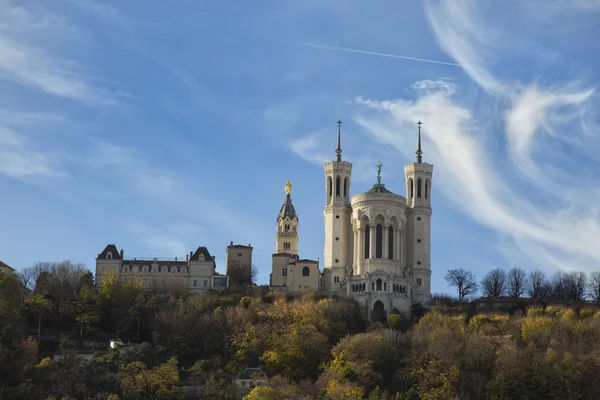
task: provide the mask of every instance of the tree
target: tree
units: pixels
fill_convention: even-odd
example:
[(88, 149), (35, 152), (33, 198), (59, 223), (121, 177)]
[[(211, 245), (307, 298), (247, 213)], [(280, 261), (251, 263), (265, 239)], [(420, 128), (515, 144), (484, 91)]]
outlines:
[(137, 361), (124, 366), (119, 373), (121, 380), (122, 394), (122, 398), (128, 400), (146, 399), (167, 400), (174, 400), (183, 399), (183, 393), (179, 378), (178, 369), (178, 363), (176, 357), (173, 357), (164, 364), (148, 370), (142, 362)]
[(527, 292), (529, 296), (534, 299), (541, 299), (545, 298), (548, 294), (548, 282), (546, 277), (543, 271), (537, 269), (530, 272), (529, 277), (527, 284)]
[(525, 271), (520, 268), (515, 267), (510, 269), (507, 276), (508, 286), (508, 294), (509, 296), (518, 298), (522, 296), (525, 292), (527, 285), (527, 276)]
[(251, 265), (247, 263), (239, 263), (236, 265), (232, 265), (228, 266), (227, 270), (227, 274), (229, 277), (229, 286), (232, 288), (242, 288), (255, 285), (257, 276), (258, 276), (258, 271), (255, 265)]
[(484, 277), (481, 282), (482, 292), (485, 297), (494, 297), (496, 298), (501, 297), (505, 294), (507, 285), (506, 278), (506, 273), (503, 269), (498, 268), (488, 272)]
[(476, 293), (478, 289), (478, 284), (477, 286), (475, 275), (461, 268), (462, 269), (456, 269), (448, 270), (445, 279), (449, 285), (457, 288), (458, 292), (459, 302), (461, 302), (466, 297)]
[(41, 334), (42, 317), (43, 315), (51, 313), (53, 309), (53, 305), (52, 302), (40, 295), (36, 294), (27, 297), (27, 305), (33, 313), (38, 316), (38, 341), (40, 340)]
[(588, 292), (591, 298), (596, 302), (600, 302), (600, 272), (598, 271), (597, 271), (590, 273), (589, 286)]
[(102, 316), (101, 311), (101, 306), (97, 292), (93, 289), (87, 286), (83, 286), (77, 296), (75, 303), (75, 319), (80, 325), (80, 337), (83, 336), (84, 331), (91, 331), (91, 325), (100, 321)]

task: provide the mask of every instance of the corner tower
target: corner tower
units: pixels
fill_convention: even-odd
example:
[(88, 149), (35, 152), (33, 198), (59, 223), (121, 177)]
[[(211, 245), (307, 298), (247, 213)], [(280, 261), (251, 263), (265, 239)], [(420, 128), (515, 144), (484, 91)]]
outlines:
[(431, 245), (431, 193), (433, 165), (422, 162), (421, 137), (421, 122), (418, 121), (418, 141), (416, 155), (416, 162), (405, 165), (406, 189), (406, 196), (407, 206), (406, 210), (407, 222), (407, 236), (406, 240), (407, 260), (407, 265), (414, 288), (413, 298), (415, 302), (425, 303), (431, 299), (430, 279), (431, 275), (430, 253)]
[(289, 180), (285, 183), (286, 198), (281, 208), (277, 218), (276, 250), (275, 253), (280, 254), (298, 255), (299, 238), (298, 237), (298, 217), (295, 208), (292, 203), (291, 196), (292, 185)]
[(351, 181), (352, 164), (342, 160), (341, 139), (341, 121), (338, 121), (338, 130), (336, 156), (335, 161), (324, 163), (326, 198), (326, 204), (324, 208), (324, 216), (325, 238), (323, 284), (324, 291), (335, 292), (339, 291), (339, 283), (346, 279), (346, 272), (352, 264), (353, 244), (353, 238), (351, 224), (350, 185)]

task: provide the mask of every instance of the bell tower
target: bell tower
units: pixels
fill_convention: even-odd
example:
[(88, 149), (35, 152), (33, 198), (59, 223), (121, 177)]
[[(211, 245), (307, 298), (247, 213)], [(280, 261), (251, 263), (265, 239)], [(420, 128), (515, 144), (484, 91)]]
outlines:
[(326, 203), (324, 209), (325, 242), (324, 257), (323, 287), (326, 291), (335, 292), (339, 291), (339, 283), (346, 279), (346, 267), (352, 266), (353, 238), (351, 226), (350, 184), (351, 182), (352, 164), (342, 160), (341, 139), (341, 121), (338, 121), (338, 129), (336, 155), (336, 160), (324, 163), (326, 198)]
[(289, 180), (285, 183), (286, 198), (281, 208), (277, 218), (276, 250), (275, 253), (280, 254), (298, 255), (299, 238), (298, 235), (298, 217), (295, 208), (292, 203), (291, 196), (292, 185)]
[(416, 162), (405, 165), (406, 189), (406, 196), (407, 206), (406, 210), (407, 222), (407, 233), (406, 246), (407, 263), (414, 290), (414, 297), (417, 302), (428, 302), (431, 298), (430, 278), (431, 274), (430, 254), (431, 244), (431, 193), (433, 165), (423, 162), (421, 146), (421, 122), (418, 121), (418, 139), (416, 155)]

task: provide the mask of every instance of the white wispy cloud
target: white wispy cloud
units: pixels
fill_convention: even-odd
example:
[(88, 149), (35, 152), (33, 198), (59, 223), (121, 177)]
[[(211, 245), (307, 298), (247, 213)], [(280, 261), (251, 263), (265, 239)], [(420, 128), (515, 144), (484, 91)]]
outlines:
[(60, 119), (60, 117), (54, 117), (47, 115), (38, 115), (31, 113), (26, 113), (22, 114), (15, 112), (9, 112), (5, 110), (0, 110), (0, 173), (8, 176), (12, 178), (26, 178), (34, 176), (40, 176), (57, 177), (65, 174), (61, 170), (59, 160), (29, 137), (23, 132), (18, 132), (15, 128), (22, 128), (32, 124), (36, 125), (42, 121), (46, 123), (50, 121)]
[(321, 166), (332, 157), (327, 155), (322, 149), (322, 143), (318, 138), (318, 134), (313, 133), (292, 141), (291, 146), (292, 151), (309, 162)]
[(93, 81), (98, 79), (86, 72), (84, 67), (72, 58), (61, 56), (48, 51), (43, 47), (48, 47), (52, 40), (71, 40), (72, 36), (77, 36), (77, 31), (66, 23), (64, 19), (53, 15), (36, 15), (21, 7), (15, 5), (7, 0), (2, 0), (0, 4), (0, 78), (4, 78), (57, 97), (73, 100), (88, 105), (117, 105), (127, 94), (119, 90), (114, 90), (100, 87)]
[[(527, 198), (532, 194), (515, 185), (515, 175), (500, 173), (503, 162), (491, 156), (495, 150), (485, 147), (485, 135), (473, 110), (477, 107), (459, 103), (453, 96), (456, 88), (444, 80), (436, 81), (428, 80), (415, 83), (412, 88), (417, 92), (417, 100), (370, 101), (358, 98), (357, 102), (381, 113), (388, 126), (372, 129), (373, 120), (381, 121), (380, 117), (359, 116), (356, 120), (379, 141), (383, 140), (407, 155), (406, 147), (398, 145), (403, 139), (397, 137), (418, 119), (425, 121), (423, 132), (427, 156), (435, 161), (437, 186), (468, 215), (502, 235), (510, 237), (517, 248), (529, 255), (535, 263), (546, 263), (558, 268), (574, 268), (589, 269), (600, 260), (600, 252), (594, 244), (600, 237), (600, 224), (597, 219), (598, 210), (593, 207), (582, 208), (581, 197), (592, 203), (600, 201), (597, 192), (588, 189), (599, 185), (592, 180), (582, 184), (579, 171), (571, 171), (534, 152), (534, 144), (543, 132), (546, 139), (564, 142), (565, 130), (571, 135), (582, 134), (581, 122), (589, 108), (588, 103), (596, 88), (583, 88), (575, 82), (558, 85), (539, 86), (496, 76), (490, 67), (500, 58), (510, 59), (511, 55), (500, 44), (509, 40), (510, 35), (494, 27), (477, 9), (480, 3), (464, 0), (450, 1), (427, 1), (426, 8), (429, 22), (440, 46), (461, 65), (472, 80), (491, 95), (505, 99), (504, 111), (495, 117), (505, 120), (505, 137), (512, 163), (520, 173), (519, 177), (532, 183), (548, 197), (557, 200), (542, 207)], [(525, 44), (514, 43), (513, 49), (517, 53), (525, 51)], [(578, 185), (567, 184), (578, 181)], [(554, 171), (548, 178), (548, 171)]]

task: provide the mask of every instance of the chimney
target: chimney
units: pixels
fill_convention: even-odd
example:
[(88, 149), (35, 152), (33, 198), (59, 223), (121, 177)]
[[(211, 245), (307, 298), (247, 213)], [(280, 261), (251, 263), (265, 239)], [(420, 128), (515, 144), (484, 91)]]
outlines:
[(122, 260), (124, 256), (124, 251), (122, 248), (120, 251), (120, 256)]
[(250, 243), (248, 246), (248, 247), (252, 247)]
[(190, 255), (186, 254), (186, 262), (189, 261), (189, 256)]
[(190, 261), (193, 255), (193, 253), (191, 250), (189, 254), (189, 257)]
[(233, 241), (230, 241), (230, 246), (233, 246)]
[(175, 261), (177, 261), (177, 257), (175, 257)]

